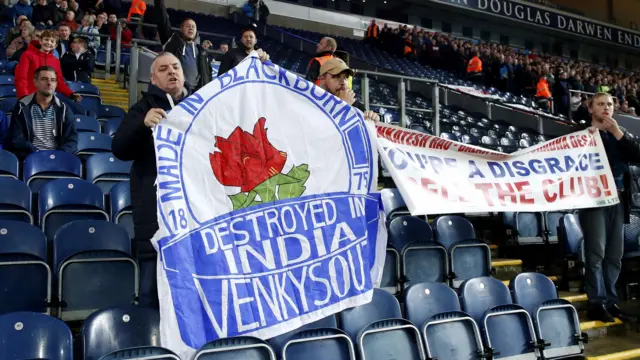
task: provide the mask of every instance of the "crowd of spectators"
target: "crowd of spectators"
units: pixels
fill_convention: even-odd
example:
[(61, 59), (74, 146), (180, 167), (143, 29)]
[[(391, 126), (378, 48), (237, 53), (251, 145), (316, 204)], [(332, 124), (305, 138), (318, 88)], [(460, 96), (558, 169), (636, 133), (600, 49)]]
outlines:
[[(461, 39), (457, 39), (447, 34), (431, 32), (405, 25), (395, 28), (384, 25), (380, 28), (373, 20), (367, 32), (366, 41), (393, 55), (408, 58), (438, 69), (446, 70), (464, 79), (468, 79), (479, 85), (539, 100), (543, 98), (553, 101), (553, 108), (556, 114), (568, 115), (570, 106), (575, 113), (588, 95), (569, 91), (573, 90), (588, 93), (604, 92), (611, 94), (616, 102), (617, 111), (635, 115), (635, 110), (640, 108), (638, 83), (640, 79), (635, 73), (609, 69), (589, 63), (540, 53), (535, 51), (523, 51), (506, 45)], [(475, 55), (481, 60), (481, 71), (477, 73), (471, 70), (470, 64)], [(549, 96), (541, 96), (539, 85), (540, 81), (548, 83)]]

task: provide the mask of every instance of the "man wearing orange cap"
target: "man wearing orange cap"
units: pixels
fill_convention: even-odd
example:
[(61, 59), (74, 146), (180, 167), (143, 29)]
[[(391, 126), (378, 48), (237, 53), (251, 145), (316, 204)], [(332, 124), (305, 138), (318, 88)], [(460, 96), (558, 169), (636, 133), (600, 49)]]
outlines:
[(320, 68), (318, 79), (320, 82), (320, 87), (354, 107), (360, 110), (364, 113), (364, 120), (379, 121), (379, 115), (371, 110), (366, 110), (364, 106), (361, 102), (357, 101), (355, 93), (348, 86), (348, 79), (354, 75), (354, 71), (348, 67), (344, 61), (338, 58), (333, 58), (326, 61)]

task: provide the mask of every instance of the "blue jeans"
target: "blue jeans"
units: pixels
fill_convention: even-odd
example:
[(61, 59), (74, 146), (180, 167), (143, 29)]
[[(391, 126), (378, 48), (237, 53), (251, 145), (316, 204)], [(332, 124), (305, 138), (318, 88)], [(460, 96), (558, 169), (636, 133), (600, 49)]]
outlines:
[(584, 237), (585, 265), (585, 285), (590, 304), (602, 304), (609, 306), (617, 303), (618, 299), (616, 285), (621, 269), (624, 242), (623, 233), (623, 224), (624, 214), (623, 203), (605, 207), (585, 209), (579, 212), (579, 219)]

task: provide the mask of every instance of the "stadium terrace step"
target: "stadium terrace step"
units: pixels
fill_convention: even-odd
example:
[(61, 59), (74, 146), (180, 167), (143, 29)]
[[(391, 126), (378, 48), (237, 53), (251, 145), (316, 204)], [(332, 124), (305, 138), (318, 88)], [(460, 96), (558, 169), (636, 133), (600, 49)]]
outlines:
[(516, 259), (492, 259), (492, 267), (495, 271), (494, 277), (498, 279), (503, 281), (512, 279), (514, 277), (518, 274), (522, 272), (522, 260)]
[(617, 360), (636, 359), (640, 358), (640, 333), (634, 332), (629, 332), (622, 336), (610, 336), (594, 339), (585, 345), (585, 354), (589, 360)]
[(581, 319), (580, 326), (582, 331), (588, 334), (589, 339), (593, 339), (610, 336), (623, 335), (625, 332), (625, 327), (623, 322), (616, 318), (614, 323), (606, 323), (599, 321), (591, 321), (583, 318), (585, 312), (580, 314)]
[(103, 104), (108, 105), (112, 105), (120, 107), (126, 111), (129, 109), (128, 98), (129, 93), (127, 89), (122, 89), (118, 83), (114, 80), (97, 79), (93, 78), (91, 82), (99, 88)]

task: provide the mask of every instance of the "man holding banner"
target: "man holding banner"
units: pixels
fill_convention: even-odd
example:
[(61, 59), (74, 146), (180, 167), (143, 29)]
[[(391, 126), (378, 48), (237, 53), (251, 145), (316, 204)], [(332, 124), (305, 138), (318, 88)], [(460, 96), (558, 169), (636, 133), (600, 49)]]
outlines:
[(158, 302), (155, 267), (156, 257), (156, 252), (153, 248), (150, 241), (158, 229), (156, 205), (156, 173), (155, 150), (153, 144), (153, 128), (163, 119), (167, 117), (167, 112), (184, 99), (188, 94), (184, 85), (185, 81), (180, 60), (172, 54), (166, 52), (158, 55), (151, 64), (151, 84), (140, 100), (130, 108), (123, 122), (113, 138), (112, 149), (115, 156), (124, 161), (133, 161), (130, 177), (131, 195), (135, 235), (133, 240), (134, 250), (140, 264), (140, 304), (158, 308)]
[(615, 322), (614, 317), (620, 317), (621, 311), (617, 305), (618, 299), (616, 289), (616, 283), (621, 270), (621, 262), (624, 250), (623, 223), (628, 223), (630, 201), (629, 162), (640, 162), (640, 144), (636, 141), (625, 131), (619, 127), (617, 123), (612, 117), (614, 110), (614, 103), (611, 95), (604, 93), (598, 93), (590, 101), (589, 108), (592, 118), (592, 131), (597, 130), (600, 134), (621, 202), (615, 205), (585, 209), (579, 212), (579, 218), (584, 236), (585, 258), (585, 284), (590, 306), (587, 316), (592, 320), (599, 320), (605, 322)]

